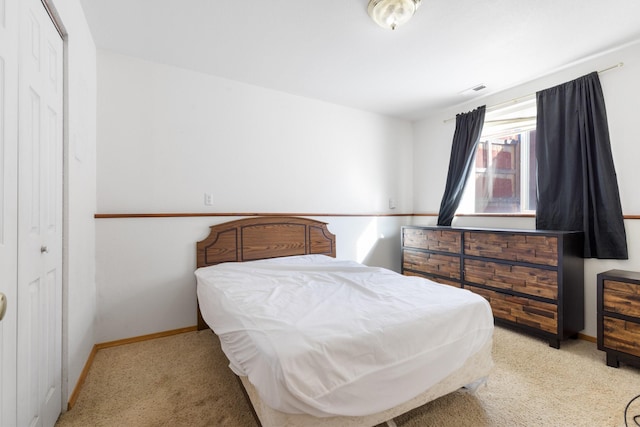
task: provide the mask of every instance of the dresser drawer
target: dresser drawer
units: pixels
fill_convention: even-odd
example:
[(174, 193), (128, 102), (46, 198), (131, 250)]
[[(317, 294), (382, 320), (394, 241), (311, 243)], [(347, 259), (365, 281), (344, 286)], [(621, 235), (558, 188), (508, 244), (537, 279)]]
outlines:
[(547, 270), (481, 260), (467, 259), (464, 264), (464, 277), (466, 281), (502, 289), (515, 291), (521, 293), (556, 300), (558, 296), (558, 279), (556, 270)]
[(554, 236), (545, 236), (526, 234), (492, 233), (475, 232), (471, 231), (464, 233), (464, 254), (469, 255), (514, 261), (553, 266), (557, 266), (558, 258), (558, 239)]
[(425, 274), (409, 271), (405, 271), (404, 274), (406, 276), (415, 276), (425, 278), (438, 283), (460, 288), (461, 284), (459, 281), (451, 280), (440, 277), (436, 277)]
[(403, 245), (407, 247), (459, 254), (461, 250), (461, 233), (456, 231), (446, 230), (403, 228)]
[(557, 306), (553, 304), (527, 299), (529, 298), (512, 296), (473, 286), (465, 285), (465, 288), (486, 298), (490, 303), (494, 316), (500, 319), (507, 320), (514, 323), (524, 325), (555, 334), (558, 330), (557, 310)]
[(636, 317), (640, 319), (640, 285), (632, 283), (606, 279), (603, 282), (603, 307), (605, 311)]
[(640, 324), (634, 322), (603, 316), (603, 342), (605, 349), (615, 350), (640, 357), (640, 346), (637, 344), (640, 343)]
[(403, 270), (412, 270), (446, 277), (459, 280), (460, 278), (460, 258), (456, 256), (416, 251), (408, 249), (403, 249)]

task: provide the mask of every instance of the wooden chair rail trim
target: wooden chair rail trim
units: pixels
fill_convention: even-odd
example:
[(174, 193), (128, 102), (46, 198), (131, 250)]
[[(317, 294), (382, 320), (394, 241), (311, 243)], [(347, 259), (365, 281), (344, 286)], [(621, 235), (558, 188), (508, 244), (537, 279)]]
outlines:
[[(97, 213), (93, 215), (95, 219), (137, 218), (170, 218), (193, 217), (242, 217), (265, 216), (291, 216), (314, 217), (437, 217), (439, 213), (356, 213), (352, 214), (344, 213), (276, 213), (258, 212), (254, 213), (244, 212), (223, 212), (219, 213), (195, 212), (184, 212), (182, 213)], [(457, 214), (458, 217), (512, 217), (535, 218), (535, 214), (491, 214)], [(640, 219), (640, 215), (623, 215), (624, 220), (636, 220)]]
[[(347, 214), (331, 213), (245, 213), (234, 213), (229, 212), (225, 213), (118, 213), (112, 214), (106, 213), (104, 214), (96, 213), (93, 218), (100, 219), (125, 218), (168, 218), (191, 217), (243, 217), (266, 216), (278, 216), (313, 217), (394, 217), (413, 216), (413, 214), (384, 214), (376, 213), (372, 214), (362, 213)], [(428, 216), (432, 216), (430, 213)]]

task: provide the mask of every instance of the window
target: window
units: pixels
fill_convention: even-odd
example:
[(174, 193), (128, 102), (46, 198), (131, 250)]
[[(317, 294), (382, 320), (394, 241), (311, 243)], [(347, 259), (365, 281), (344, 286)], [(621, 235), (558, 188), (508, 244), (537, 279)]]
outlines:
[(536, 128), (536, 111), (535, 96), (502, 108), (487, 111), (482, 134), (476, 152), (473, 169), (466, 184), (464, 194), (457, 213), (523, 213), (534, 212), (536, 208), (536, 163), (535, 158)]

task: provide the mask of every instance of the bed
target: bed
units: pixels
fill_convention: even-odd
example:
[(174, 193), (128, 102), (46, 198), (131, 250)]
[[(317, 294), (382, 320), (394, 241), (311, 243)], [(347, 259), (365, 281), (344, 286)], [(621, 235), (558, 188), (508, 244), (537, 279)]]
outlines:
[(304, 218), (279, 216), (248, 218), (212, 226), (208, 237), (197, 243), (198, 329), (205, 329), (210, 325), (218, 337), (232, 369), (239, 379), (259, 426), (372, 426), (386, 422), (393, 426), (393, 418), (462, 387), (474, 388), (485, 380), (493, 365), (491, 357), (493, 319), (488, 302), (470, 292), (434, 283), (422, 278), (402, 276), (389, 270), (365, 266), (352, 261), (336, 259), (335, 237), (323, 222)]

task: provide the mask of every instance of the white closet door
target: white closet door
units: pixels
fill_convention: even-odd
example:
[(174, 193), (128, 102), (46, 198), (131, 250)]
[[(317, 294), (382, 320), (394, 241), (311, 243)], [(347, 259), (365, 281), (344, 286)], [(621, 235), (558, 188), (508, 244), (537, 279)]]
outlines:
[(61, 392), (61, 322), (62, 288), (62, 198), (63, 74), (63, 42), (39, 0), (20, 0), (19, 88), (18, 213), (18, 347), (17, 378), (19, 426), (53, 426), (62, 409)]
[(18, 92), (17, 88), (18, 52), (18, 0), (0, 0), (0, 292), (6, 299), (6, 312), (0, 323), (0, 426), (16, 426), (16, 338), (17, 316), (17, 153), (18, 124), (17, 119)]

